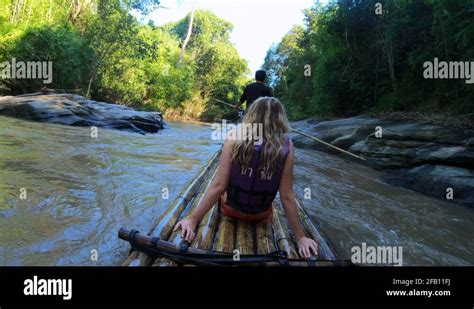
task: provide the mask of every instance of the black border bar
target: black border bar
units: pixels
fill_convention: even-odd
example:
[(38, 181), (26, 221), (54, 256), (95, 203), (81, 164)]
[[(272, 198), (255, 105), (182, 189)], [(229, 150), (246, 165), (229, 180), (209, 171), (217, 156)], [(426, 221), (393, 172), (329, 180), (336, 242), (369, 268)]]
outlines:
[[(66, 308), (70, 305), (89, 304), (244, 304), (322, 304), (412, 304), (433, 306), (438, 305), (458, 304), (465, 308), (473, 308), (474, 300), (473, 267), (302, 267), (155, 267), (151, 268), (135, 267), (0, 267), (0, 309), (8, 309), (10, 304), (50, 304)], [(72, 279), (72, 300), (63, 300), (61, 296), (27, 296), (23, 294), (25, 280), (34, 276), (43, 279)], [(452, 295), (435, 297), (417, 296), (386, 296), (386, 290), (449, 290)], [(449, 279), (450, 285), (435, 284), (406, 287), (392, 284), (394, 279)]]

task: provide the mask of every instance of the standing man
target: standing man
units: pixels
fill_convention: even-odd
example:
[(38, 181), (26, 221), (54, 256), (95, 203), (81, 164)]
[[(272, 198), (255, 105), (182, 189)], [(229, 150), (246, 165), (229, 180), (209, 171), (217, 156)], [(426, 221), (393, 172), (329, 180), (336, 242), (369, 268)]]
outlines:
[(240, 108), (246, 100), (247, 104), (246, 107), (248, 111), (250, 106), (254, 101), (260, 97), (264, 97), (266, 96), (271, 97), (273, 96), (271, 88), (270, 88), (264, 84), (266, 76), (266, 72), (262, 70), (257, 70), (255, 76), (256, 82), (249, 84), (246, 86), (238, 104), (234, 107)]

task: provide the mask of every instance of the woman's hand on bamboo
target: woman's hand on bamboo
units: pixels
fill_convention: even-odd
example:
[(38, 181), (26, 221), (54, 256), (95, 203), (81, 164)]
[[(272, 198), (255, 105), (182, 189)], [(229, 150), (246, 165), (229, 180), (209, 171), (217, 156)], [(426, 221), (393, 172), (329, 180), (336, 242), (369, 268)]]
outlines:
[(304, 258), (310, 258), (313, 254), (315, 257), (318, 253), (318, 247), (316, 242), (312, 239), (305, 237), (301, 237), (297, 242), (298, 250), (299, 254)]
[(181, 228), (181, 237), (190, 243), (194, 238), (195, 236), (195, 232), (197, 225), (197, 221), (191, 217), (187, 217), (182, 220), (178, 222), (173, 230), (174, 231), (176, 231)]

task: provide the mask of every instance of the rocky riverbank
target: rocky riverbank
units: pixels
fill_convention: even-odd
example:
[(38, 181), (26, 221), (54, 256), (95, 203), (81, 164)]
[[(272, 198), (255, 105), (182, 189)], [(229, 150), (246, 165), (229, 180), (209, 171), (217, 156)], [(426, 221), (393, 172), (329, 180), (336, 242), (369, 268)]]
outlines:
[[(365, 117), (355, 117), (345, 119), (326, 121), (315, 119), (310, 119), (292, 123), (293, 127), (341, 148), (362, 156), (368, 160), (360, 162), (385, 172), (383, 180), (391, 184), (408, 188), (441, 199), (450, 200), (467, 205), (474, 206), (474, 129), (457, 129), (435, 124), (411, 122), (405, 122)], [(295, 145), (302, 147), (315, 149), (328, 152), (334, 152), (330, 148), (300, 135), (293, 135)]]
[(47, 94), (35, 93), (26, 95), (0, 97), (0, 115), (9, 116), (29, 120), (67, 125), (76, 126), (92, 126), (137, 132), (142, 134), (149, 133), (155, 133), (164, 128), (163, 118), (161, 112), (147, 112), (137, 111), (131, 108), (120, 105), (94, 101), (78, 95), (70, 94)]

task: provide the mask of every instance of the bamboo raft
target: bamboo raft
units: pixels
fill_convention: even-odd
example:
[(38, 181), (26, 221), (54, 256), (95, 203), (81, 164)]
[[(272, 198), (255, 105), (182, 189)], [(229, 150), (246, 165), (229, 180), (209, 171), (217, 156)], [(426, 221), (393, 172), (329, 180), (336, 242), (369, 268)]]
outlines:
[[(242, 221), (226, 216), (219, 212), (217, 203), (200, 222), (195, 237), (189, 247), (190, 249), (195, 248), (218, 253), (233, 253), (237, 248), (240, 254), (253, 254), (262, 255), (277, 251), (285, 251), (288, 258), (293, 259), (300, 259), (294, 236), (289, 228), (279, 196), (274, 201), (274, 211), (272, 221), (267, 223)], [(172, 204), (170, 208), (165, 211), (146, 235), (166, 241), (178, 248), (182, 241), (179, 231), (173, 232), (174, 225), (196, 208), (215, 176), (219, 162), (221, 151), (218, 151), (211, 159), (187, 188), (185, 188)], [(297, 201), (299, 215), (307, 236), (315, 240), (318, 245), (317, 266), (339, 265), (335, 252), (325, 240), (304, 209), (301, 203)], [(173, 260), (159, 257), (155, 259), (148, 255), (139, 251), (132, 251), (122, 266), (173, 266), (177, 265)]]

